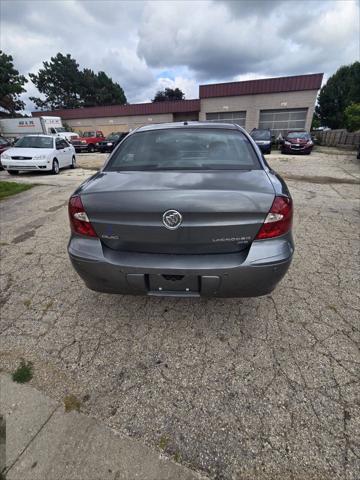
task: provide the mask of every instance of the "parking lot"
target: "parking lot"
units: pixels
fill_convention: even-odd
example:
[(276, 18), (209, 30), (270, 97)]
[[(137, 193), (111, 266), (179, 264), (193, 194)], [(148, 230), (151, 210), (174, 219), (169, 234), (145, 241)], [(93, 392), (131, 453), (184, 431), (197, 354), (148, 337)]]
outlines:
[[(267, 157), (270, 166), (283, 175), (293, 195), (295, 208), (294, 229), (296, 252), (289, 272), (271, 296), (247, 299), (216, 299), (133, 297), (98, 294), (87, 289), (72, 268), (66, 250), (68, 236), (67, 200), (75, 187), (104, 162), (106, 154), (78, 155), (79, 169), (62, 171), (59, 176), (24, 174), (10, 180), (38, 183), (34, 188), (0, 203), (1, 221), (1, 275), (0, 368), (12, 372), (22, 358), (34, 363), (33, 385), (59, 401), (69, 393), (81, 400), (81, 410), (123, 433), (138, 438), (184, 464), (215, 479), (337, 479), (356, 480), (360, 472), (359, 334), (360, 330), (359, 247), (360, 179), (359, 163), (354, 152), (318, 148), (311, 156), (293, 156), (274, 153)], [(6, 172), (0, 172), (0, 180), (10, 179)]]

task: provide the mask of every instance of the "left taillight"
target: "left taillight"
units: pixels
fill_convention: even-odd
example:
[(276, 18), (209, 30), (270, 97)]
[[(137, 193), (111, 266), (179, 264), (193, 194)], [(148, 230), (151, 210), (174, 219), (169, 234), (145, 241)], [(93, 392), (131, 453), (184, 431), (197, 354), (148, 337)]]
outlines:
[(283, 235), (289, 231), (292, 225), (293, 207), (291, 198), (279, 196), (276, 196), (274, 200), (270, 210), (265, 219), (265, 220), (256, 237), (255, 240), (259, 240), (277, 237)]
[(86, 213), (81, 200), (80, 196), (76, 195), (70, 198), (68, 208), (70, 222), (71, 228), (73, 232), (84, 236), (97, 237), (97, 235)]

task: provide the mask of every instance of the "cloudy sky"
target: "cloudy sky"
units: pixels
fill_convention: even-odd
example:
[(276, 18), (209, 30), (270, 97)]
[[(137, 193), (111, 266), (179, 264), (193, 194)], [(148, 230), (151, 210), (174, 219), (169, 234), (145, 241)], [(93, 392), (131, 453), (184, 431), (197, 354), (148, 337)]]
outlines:
[[(70, 53), (82, 67), (103, 70), (123, 87), (129, 102), (149, 101), (157, 90), (168, 86), (181, 88), (188, 98), (198, 98), (198, 83), (206, 83), (308, 73), (325, 72), (325, 78), (333, 73), (340, 66), (359, 59), (359, 0), (185, 0), (131, 1), (83, 0), (0, 0), (0, 45), (2, 50), (13, 56), (16, 67), (21, 73), (37, 72), (43, 62), (58, 52)], [(37, 92), (33, 84), (27, 83), (28, 97)], [(32, 105), (27, 101), (28, 109)]]

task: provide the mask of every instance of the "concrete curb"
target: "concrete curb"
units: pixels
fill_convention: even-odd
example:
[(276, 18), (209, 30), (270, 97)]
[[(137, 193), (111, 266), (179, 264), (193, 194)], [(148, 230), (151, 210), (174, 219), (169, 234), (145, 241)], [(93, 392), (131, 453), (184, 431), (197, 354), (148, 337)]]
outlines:
[[(66, 414), (63, 407), (30, 386), (15, 384), (8, 375), (0, 374), (0, 413), (6, 420), (6, 461), (5, 472), (7, 480), (124, 480), (132, 479), (151, 480), (205, 480), (205, 478), (187, 468), (176, 463), (138, 441), (124, 436), (93, 419), (73, 411)], [(4, 455), (0, 455), (0, 461), (4, 461)], [(0, 446), (5, 443), (0, 438)]]

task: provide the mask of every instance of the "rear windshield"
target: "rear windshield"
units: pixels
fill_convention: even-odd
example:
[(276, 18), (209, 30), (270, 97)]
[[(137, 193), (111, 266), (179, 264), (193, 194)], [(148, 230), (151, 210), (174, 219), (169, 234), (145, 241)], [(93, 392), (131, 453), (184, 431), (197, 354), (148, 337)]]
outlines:
[(270, 140), (271, 138), (271, 134), (269, 130), (254, 130), (256, 131), (252, 131), (251, 134), (252, 138), (256, 140)]
[(53, 147), (53, 138), (51, 137), (46, 137), (38, 136), (36, 137), (26, 136), (21, 138), (15, 143), (14, 147), (25, 148), (43, 148), (52, 149)]
[(261, 167), (256, 155), (250, 143), (244, 134), (236, 130), (197, 129), (168, 129), (139, 132), (129, 136), (115, 152), (105, 167), (105, 171), (138, 170), (173, 170), (242, 169), (246, 170), (253, 169), (260, 169)]

